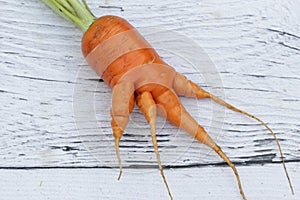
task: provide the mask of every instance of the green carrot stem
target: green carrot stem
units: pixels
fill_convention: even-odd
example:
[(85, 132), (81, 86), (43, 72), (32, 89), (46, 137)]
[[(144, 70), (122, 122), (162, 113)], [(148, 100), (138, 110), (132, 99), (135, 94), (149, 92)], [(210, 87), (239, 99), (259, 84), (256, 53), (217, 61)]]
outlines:
[(84, 32), (88, 29), (93, 22), (97, 19), (93, 14), (87, 5), (86, 1), (84, 0), (80, 1), (78, 0), (43, 0), (52, 10), (63, 17), (67, 20), (74, 24)]

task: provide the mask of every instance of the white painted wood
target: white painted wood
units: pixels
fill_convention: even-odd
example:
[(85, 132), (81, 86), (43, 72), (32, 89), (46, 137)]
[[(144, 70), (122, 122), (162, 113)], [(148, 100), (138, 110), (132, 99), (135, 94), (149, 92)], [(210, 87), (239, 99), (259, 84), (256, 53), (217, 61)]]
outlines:
[[(58, 199), (71, 200), (80, 200), (85, 199), (94, 200), (98, 199), (115, 200), (133, 200), (168, 199), (168, 195), (158, 170), (150, 169), (125, 169), (123, 176), (119, 182), (117, 180), (118, 171), (114, 169), (55, 169), (47, 170), (43, 169), (31, 170), (0, 170), (1, 181), (0, 184), (1, 189), (0, 192), (1, 200), (22, 200), (26, 199), (35, 200), (54, 200)], [(233, 174), (229, 167), (204, 167), (200, 168), (190, 168), (171, 170), (164, 170), (175, 199), (180, 199), (191, 200), (196, 199), (227, 200), (241, 199)], [(244, 166), (238, 167), (242, 178), (244, 188), (248, 199), (265, 200), (263, 199), (284, 200), (294, 200), (299, 199), (299, 192), (292, 196), (286, 183), (286, 180), (282, 172), (282, 166), (278, 164), (270, 164), (263, 166)], [(300, 167), (299, 163), (290, 163), (288, 167), (295, 182), (300, 179)], [(300, 184), (295, 184), (295, 190), (300, 192)]]
[[(86, 195), (92, 199), (104, 198), (111, 199), (121, 197), (126, 190), (128, 200), (133, 195), (138, 199), (150, 199), (151, 191), (156, 191), (153, 195), (158, 199), (167, 198), (163, 185), (158, 175), (154, 178), (152, 173), (145, 173), (157, 166), (147, 125), (143, 117), (136, 108), (131, 115), (131, 121), (121, 142), (121, 151), (123, 163), (129, 172), (142, 171), (125, 176), (121, 184), (115, 182), (116, 170), (97, 169), (85, 170), (35, 170), (17, 171), (12, 168), (45, 167), (117, 167), (110, 124), (109, 110), (111, 93), (109, 88), (102, 82), (97, 82), (97, 77), (89, 73), (83, 85), (77, 78), (79, 69), (88, 69), (80, 51), (81, 32), (72, 25), (57, 16), (40, 1), (34, 0), (24, 0), (16, 1), (0, 0), (0, 144), (0, 167), (11, 169), (1, 171), (7, 183), (1, 182), (1, 191), (6, 199), (29, 199), (32, 195), (37, 199), (54, 199), (63, 193), (70, 199), (80, 199)], [(205, 79), (209, 72), (200, 73), (191, 68), (184, 59), (163, 49), (159, 51), (164, 59), (178, 70), (208, 90), (222, 96), (223, 91), (227, 101), (260, 117), (272, 127), (280, 140), (286, 160), (294, 163), (290, 172), (293, 180), (299, 179), (300, 140), (299, 131), (300, 111), (299, 107), (300, 65), (300, 18), (299, 13), (300, 4), (298, 0), (238, 1), (226, 0), (221, 3), (216, 0), (190, 1), (127, 1), (104, 1), (88, 0), (89, 5), (96, 15), (113, 14), (124, 17), (139, 29), (151, 27), (175, 31), (192, 39), (203, 48), (213, 62), (222, 81), (222, 85), (209, 84)], [(230, 111), (226, 111), (226, 118), (213, 118), (213, 113), (223, 113), (222, 108), (207, 100), (182, 99), (187, 109), (210, 133), (233, 161), (242, 163), (249, 166), (240, 168), (247, 190), (247, 194), (254, 198), (291, 199), (280, 165), (272, 165), (263, 168), (259, 165), (279, 161), (278, 150), (270, 134), (257, 122)], [(175, 196), (179, 199), (195, 199), (202, 195), (208, 199), (239, 198), (231, 173), (226, 173), (224, 179), (219, 177), (222, 172), (231, 170), (217, 166), (212, 168), (175, 169), (167, 172)], [(187, 166), (213, 165), (222, 162), (216, 155), (181, 131), (159, 118), (158, 127), (158, 139), (163, 164), (172, 167)], [(75, 85), (86, 90), (95, 98), (93, 102), (97, 116), (97, 128), (93, 128), (92, 119), (86, 119), (83, 129), (77, 128), (79, 122), (74, 119), (73, 97)], [(39, 185), (44, 179), (46, 184), (44, 190)], [(149, 182), (143, 180), (153, 180), (159, 187), (154, 186)], [(211, 181), (215, 178), (218, 188)], [(200, 174), (194, 177), (194, 169)], [(72, 187), (71, 193), (66, 191)], [(223, 187), (230, 183), (230, 187)]]
[[(99, 121), (97, 129), (92, 129), (90, 124), (86, 124), (82, 134), (74, 122), (72, 103), (77, 74), (80, 67), (88, 69), (80, 51), (80, 39), (82, 34), (73, 26), (55, 14), (39, 1), (1, 1), (0, 2), (1, 16), (1, 70), (0, 74), (1, 98), (1, 135), (0, 160), (1, 166), (105, 166), (110, 167), (115, 165), (115, 155), (109, 121), (110, 89), (103, 83), (97, 83), (97, 76), (86, 81), (93, 96), (94, 92), (91, 88), (98, 84), (94, 103)], [(243, 3), (228, 0), (221, 5), (216, 1), (201, 1), (170, 2), (150, 1), (149, 5), (141, 1), (110, 1), (106, 2), (88, 1), (96, 15), (113, 14), (122, 16), (138, 27), (153, 27), (176, 31), (196, 41), (207, 53), (214, 63), (224, 85), (207, 84), (202, 74), (195, 72), (184, 60), (166, 51), (161, 52), (163, 57), (179, 71), (184, 73), (195, 82), (203, 84), (206, 89), (217, 92), (224, 91), (229, 102), (262, 118), (274, 129), (280, 139), (287, 160), (299, 160), (299, 89), (299, 34), (299, 15), (297, 11), (298, 1), (255, 1)], [(259, 124), (236, 113), (226, 111), (226, 119), (212, 119), (212, 111), (219, 112), (220, 107), (207, 100), (189, 100), (183, 99), (183, 103), (192, 114), (212, 135), (235, 162), (265, 163), (279, 160), (278, 152), (270, 134)], [(207, 155), (208, 149), (195, 142), (188, 136), (160, 118), (158, 136), (162, 157), (166, 165), (183, 165), (213, 163), (220, 162), (219, 158), (212, 154)], [(122, 142), (121, 148), (124, 165), (139, 165), (156, 166), (147, 124), (137, 109), (133, 112), (131, 121)], [(121, 6), (124, 12), (114, 6)], [(197, 101), (197, 109), (193, 108)], [(97, 159), (90, 155), (91, 151)]]

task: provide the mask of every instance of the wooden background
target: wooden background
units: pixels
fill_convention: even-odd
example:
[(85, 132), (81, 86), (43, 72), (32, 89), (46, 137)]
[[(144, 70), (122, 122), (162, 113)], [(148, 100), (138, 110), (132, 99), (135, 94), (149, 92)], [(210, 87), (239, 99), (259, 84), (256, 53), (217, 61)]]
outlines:
[[(0, 200), (33, 199), (169, 199), (158, 170), (148, 127), (140, 112), (136, 109), (132, 112), (131, 121), (121, 141), (121, 155), (125, 169), (120, 183), (116, 180), (118, 173), (109, 114), (111, 93), (109, 88), (92, 73), (87, 66), (81, 53), (80, 44), (82, 33), (71, 24), (55, 14), (39, 0), (22, 0), (16, 1), (0, 0), (0, 128)], [(111, 0), (103, 1), (89, 0), (88, 3), (95, 15), (113, 14), (124, 17), (141, 31), (154, 28), (172, 31), (192, 40), (203, 49), (213, 63), (213, 70), (216, 81), (206, 79), (210, 72), (194, 70), (178, 53), (169, 51), (169, 46), (159, 51), (162, 57), (179, 71), (205, 88), (236, 106), (256, 115), (268, 123), (276, 133), (282, 146), (288, 169), (297, 194), (292, 197), (285, 177), (276, 145), (268, 131), (257, 122), (218, 106), (209, 100), (182, 99), (183, 103), (190, 112), (209, 132), (227, 154), (236, 164), (241, 176), (246, 196), (250, 199), (299, 199), (300, 159), (300, 91), (300, 0), (253, 0), (248, 2), (228, 0), (147, 1)], [(225, 165), (219, 157), (181, 131), (159, 118), (158, 127), (158, 141), (167, 178), (175, 199), (241, 199), (231, 169)], [(75, 95), (78, 90), (92, 98), (87, 102)], [(158, 38), (155, 34), (149, 34), (145, 39)], [(80, 78), (81, 72), (88, 76)], [(157, 43), (158, 47), (163, 47), (163, 43)], [(80, 112), (76, 113), (79, 104)], [(191, 54), (195, 53), (192, 47)]]

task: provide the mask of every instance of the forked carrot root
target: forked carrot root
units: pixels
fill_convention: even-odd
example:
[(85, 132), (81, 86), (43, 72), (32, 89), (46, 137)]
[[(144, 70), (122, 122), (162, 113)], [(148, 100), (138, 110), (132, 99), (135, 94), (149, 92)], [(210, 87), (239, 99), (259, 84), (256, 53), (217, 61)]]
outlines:
[[(294, 195), (294, 191), (288, 172), (285, 164), (283, 155), (281, 147), (279, 142), (275, 134), (271, 128), (267, 124), (257, 117), (235, 107), (221, 99), (206, 91), (191, 81), (187, 79), (181, 74), (177, 73), (175, 78), (174, 85), (174, 89), (177, 94), (182, 96), (189, 97), (195, 97), (200, 99), (203, 98), (209, 98), (221, 105), (229, 109), (242, 114), (251, 118), (257, 121), (270, 131), (275, 140), (279, 150), (282, 162), (284, 169), (289, 185), (292, 194)], [(208, 137), (203, 139), (203, 135), (206, 135), (206, 132), (201, 128), (202, 133), (197, 134), (195, 138), (212, 148), (223, 160), (227, 162), (230, 167), (231, 167), (235, 174), (242, 197), (246, 199), (242, 188), (239, 176), (236, 169), (233, 164), (228, 158), (218, 145), (214, 144), (214, 142)], [(201, 138), (197, 138), (198, 135)], [(191, 131), (186, 130), (190, 133)]]
[(150, 126), (152, 140), (160, 172), (168, 192), (170, 198), (173, 199), (172, 195), (164, 174), (160, 158), (156, 137), (156, 114), (163, 114), (155, 107), (161, 108), (166, 112), (162, 115), (167, 118), (170, 122), (184, 130), (199, 141), (213, 149), (232, 169), (236, 177), (241, 196), (245, 200), (246, 198), (243, 191), (239, 175), (234, 165), (222, 150), (211, 138), (203, 128), (190, 115), (182, 105), (178, 97), (181, 96), (203, 98), (210, 98), (216, 102), (234, 111), (241, 113), (258, 121), (270, 131), (274, 138), (279, 149), (282, 161), (292, 194), (295, 194), (286, 168), (282, 151), (278, 139), (270, 127), (264, 122), (258, 118), (231, 105), (211, 94), (205, 91), (191, 81), (187, 80), (184, 76), (176, 72), (174, 68), (165, 63), (151, 46), (138, 32), (133, 26), (124, 19), (116, 16), (103, 16), (97, 19), (91, 12), (84, 0), (44, 0), (44, 2), (56, 12), (74, 24), (84, 32), (82, 40), (82, 52), (88, 63), (105, 82), (112, 88), (113, 94), (112, 93), (111, 123), (115, 140), (116, 152), (120, 170), (118, 181), (122, 174), (122, 166), (119, 147), (120, 140), (127, 125), (129, 120), (129, 116), (134, 106), (135, 99), (137, 105), (145, 116)]

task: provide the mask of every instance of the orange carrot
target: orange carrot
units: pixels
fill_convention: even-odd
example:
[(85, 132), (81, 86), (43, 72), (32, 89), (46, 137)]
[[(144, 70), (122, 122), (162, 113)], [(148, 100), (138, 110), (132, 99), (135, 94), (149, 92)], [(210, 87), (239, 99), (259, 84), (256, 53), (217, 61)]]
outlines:
[(116, 16), (104, 16), (97, 18), (92, 14), (85, 1), (80, 2), (77, 0), (43, 0), (56, 12), (79, 27), (84, 33), (82, 40), (82, 51), (84, 56), (89, 64), (96, 72), (112, 89), (112, 104), (111, 113), (112, 119), (111, 123), (115, 140), (116, 152), (120, 169), (119, 180), (122, 173), (122, 167), (119, 149), (120, 140), (129, 120), (129, 116), (134, 106), (134, 100), (149, 123), (154, 148), (160, 172), (165, 184), (171, 199), (173, 198), (165, 177), (161, 163), (156, 137), (156, 115), (159, 114), (167, 118), (170, 122), (184, 130), (197, 140), (214, 150), (232, 169), (235, 175), (242, 198), (246, 199), (241, 183), (239, 175), (234, 165), (226, 155), (207, 133), (190, 115), (182, 105), (178, 97), (179, 96), (202, 98), (210, 98), (223, 106), (257, 120), (271, 132), (278, 145), (284, 168), (292, 193), (294, 193), (293, 189), (284, 161), (281, 148), (276, 136), (273, 132), (262, 120), (248, 113), (236, 108), (204, 90), (191, 81), (188, 80), (163, 61), (151, 46), (138, 32), (133, 26), (124, 19)]

